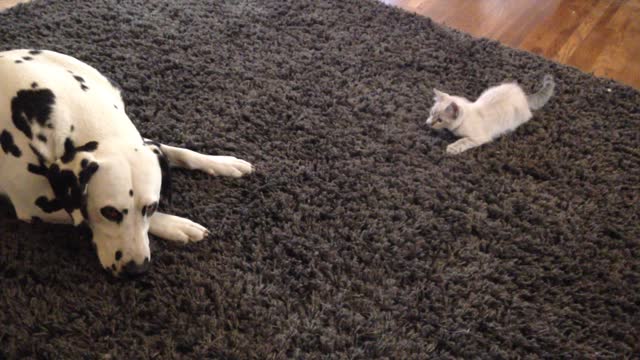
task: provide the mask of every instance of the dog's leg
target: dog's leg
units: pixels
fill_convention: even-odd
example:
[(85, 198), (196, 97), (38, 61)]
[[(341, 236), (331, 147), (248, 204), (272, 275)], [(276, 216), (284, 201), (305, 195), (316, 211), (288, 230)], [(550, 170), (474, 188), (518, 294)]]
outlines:
[(234, 177), (240, 177), (253, 172), (254, 168), (249, 162), (230, 156), (215, 156), (202, 154), (188, 149), (174, 147), (145, 140), (149, 145), (158, 147), (161, 152), (166, 156), (170, 166), (194, 170), (199, 170), (207, 173), (211, 175), (227, 176)]
[(64, 210), (60, 210), (52, 213), (43, 213), (38, 215), (32, 216), (28, 219), (24, 218), (19, 219), (28, 222), (36, 222), (40, 220), (46, 223), (57, 224), (72, 225), (73, 221), (70, 215)]
[(48, 196), (53, 197), (49, 190), (45, 191), (42, 196), (37, 196), (31, 191), (25, 191), (25, 189), (37, 189), (49, 186), (39, 178), (31, 176), (25, 178), (23, 182), (11, 184), (10, 191), (4, 195), (14, 208), (16, 216), (19, 220), (27, 222), (36, 222), (41, 221), (46, 223), (61, 224), (73, 224), (71, 216), (57, 204), (56, 200), (49, 200)]
[(56, 224), (73, 224), (72, 218), (66, 211), (57, 209), (56, 207), (52, 207), (47, 213), (41, 209), (29, 205), (23, 206), (21, 202), (13, 203), (16, 213), (17, 219), (27, 222), (35, 222), (39, 221)]
[(151, 218), (149, 232), (154, 235), (167, 240), (181, 242), (185, 243), (199, 241), (205, 238), (209, 233), (206, 228), (188, 219), (166, 214), (157, 211)]

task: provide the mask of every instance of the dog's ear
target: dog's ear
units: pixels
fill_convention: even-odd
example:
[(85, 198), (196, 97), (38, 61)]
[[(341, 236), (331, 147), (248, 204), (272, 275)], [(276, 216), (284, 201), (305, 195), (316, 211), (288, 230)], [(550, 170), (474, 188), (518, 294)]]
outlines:
[(157, 156), (162, 175), (161, 190), (161, 194), (168, 204), (171, 202), (171, 187), (172, 179), (170, 165), (168, 160), (166, 156), (162, 150), (162, 145), (156, 141), (145, 139), (144, 142), (144, 146), (151, 150)]
[(169, 204), (171, 201), (171, 197), (172, 193), (171, 189), (172, 179), (170, 167), (168, 160), (164, 154), (160, 156), (159, 154), (158, 159), (162, 173), (161, 194), (166, 200)]
[(80, 205), (79, 209), (75, 209), (71, 214), (75, 226), (78, 226), (88, 219), (87, 204), (88, 192), (88, 185), (91, 179), (98, 170), (99, 168), (99, 164), (92, 155), (86, 155), (80, 162), (80, 170), (77, 175), (79, 190), (81, 193)]

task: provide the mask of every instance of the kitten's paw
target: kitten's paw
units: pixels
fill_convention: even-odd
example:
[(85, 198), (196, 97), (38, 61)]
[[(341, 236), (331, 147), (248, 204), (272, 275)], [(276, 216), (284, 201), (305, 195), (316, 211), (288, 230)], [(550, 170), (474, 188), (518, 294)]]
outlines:
[(448, 145), (446, 149), (446, 153), (449, 155), (456, 155), (461, 153), (465, 151), (466, 149), (465, 147), (461, 146), (459, 145), (461, 144), (454, 143), (449, 145)]

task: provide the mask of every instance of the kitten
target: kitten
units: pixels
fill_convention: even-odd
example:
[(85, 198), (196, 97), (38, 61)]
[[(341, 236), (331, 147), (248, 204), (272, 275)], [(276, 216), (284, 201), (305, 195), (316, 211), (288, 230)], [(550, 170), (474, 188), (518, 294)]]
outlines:
[(461, 139), (447, 146), (446, 153), (451, 154), (458, 154), (491, 141), (503, 134), (512, 131), (532, 117), (531, 110), (536, 110), (544, 106), (553, 94), (555, 83), (551, 75), (545, 75), (540, 91), (533, 94), (527, 95), (517, 83), (507, 83), (486, 89), (474, 103), (463, 97), (453, 96), (434, 89), (435, 101), (426, 124), (436, 129), (446, 128)]

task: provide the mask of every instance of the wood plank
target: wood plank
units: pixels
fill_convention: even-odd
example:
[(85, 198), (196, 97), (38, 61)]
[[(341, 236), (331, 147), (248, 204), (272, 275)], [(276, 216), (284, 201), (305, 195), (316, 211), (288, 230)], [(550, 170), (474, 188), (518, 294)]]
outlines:
[(640, 89), (640, 13), (640, 0), (380, 0), (388, 4), (395, 5), (431, 18), (435, 21), (468, 33), (477, 37), (488, 37), (510, 46), (533, 52), (552, 60), (579, 68), (584, 71), (612, 78)]
[(611, 0), (607, 1), (597, 1), (586, 15), (579, 17), (579, 23), (569, 38), (567, 38), (557, 51), (553, 56), (554, 59), (564, 63), (569, 63), (572, 56), (583, 43), (586, 38), (590, 35), (598, 24), (599, 19), (605, 14), (606, 10), (611, 7), (614, 1)]
[[(628, 27), (626, 33), (625, 41), (623, 45), (627, 50), (627, 58), (631, 61), (623, 61), (624, 66), (620, 73), (620, 76), (625, 76), (629, 84), (635, 84), (636, 88), (640, 88), (640, 1), (635, 2), (630, 2), (625, 9), (631, 13)], [(619, 75), (613, 76), (618, 77)]]
[(618, 59), (632, 58), (632, 51), (634, 47), (640, 40), (637, 36), (634, 37), (630, 27), (634, 23), (638, 23), (634, 18), (634, 12), (632, 7), (627, 3), (622, 3), (604, 27), (607, 29), (610, 35), (599, 54), (591, 64), (591, 68), (597, 76), (612, 77), (624, 71), (626, 64)]
[[(600, 0), (569, 0), (563, 2), (553, 15), (534, 28), (530, 35), (529, 34), (519, 46), (524, 49), (528, 49), (533, 52), (546, 57), (554, 59), (563, 45), (574, 33), (584, 18), (591, 10), (594, 4)], [(604, 0), (608, 2), (614, 0)]]
[[(615, 0), (601, 15), (598, 20), (593, 31), (580, 43), (579, 50), (575, 52), (566, 62), (588, 72), (596, 72), (597, 70), (601, 73), (603, 69), (599, 69), (594, 67), (596, 59), (601, 55), (607, 45), (620, 29), (613, 29), (607, 26), (614, 16), (619, 10), (622, 4), (625, 0)], [(619, 59), (614, 60), (619, 62)]]
[[(503, 24), (499, 31), (494, 34), (489, 34), (489, 38), (498, 39), (505, 44), (514, 47), (520, 47), (523, 42), (536, 27), (538, 25), (553, 14), (561, 4), (561, 0), (554, 0), (552, 1), (544, 1), (538, 2), (535, 12), (526, 7), (521, 7), (520, 16), (510, 16)], [(520, 2), (514, 2), (520, 5)]]

